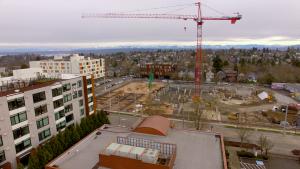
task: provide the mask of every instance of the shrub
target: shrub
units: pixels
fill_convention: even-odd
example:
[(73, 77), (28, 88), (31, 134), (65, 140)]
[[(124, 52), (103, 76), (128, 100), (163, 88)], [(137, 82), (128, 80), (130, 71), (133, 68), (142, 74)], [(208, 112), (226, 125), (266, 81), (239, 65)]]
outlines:
[(242, 151), (238, 151), (237, 154), (239, 157), (253, 158), (256, 156), (253, 154), (253, 153), (245, 151), (246, 150), (240, 150)]
[(300, 154), (300, 150), (299, 150), (293, 149), (295, 150), (292, 150), (293, 155), (295, 155), (299, 156)]
[(43, 169), (46, 164), (58, 156), (66, 150), (75, 144), (83, 138), (94, 131), (96, 129), (100, 127), (104, 124), (109, 124), (109, 121), (107, 116), (104, 112), (100, 111), (97, 111), (96, 113), (92, 115), (82, 119), (80, 125), (76, 124), (77, 125), (70, 126), (63, 131), (58, 133), (56, 136), (54, 136), (43, 145), (42, 145), (36, 149), (36, 152), (31, 153), (28, 166), (28, 169)]

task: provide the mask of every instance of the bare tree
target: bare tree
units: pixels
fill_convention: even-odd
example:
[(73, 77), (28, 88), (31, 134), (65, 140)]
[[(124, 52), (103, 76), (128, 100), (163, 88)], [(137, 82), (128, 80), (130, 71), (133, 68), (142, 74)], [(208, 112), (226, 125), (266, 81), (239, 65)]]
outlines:
[(194, 106), (193, 117), (192, 115), (194, 123), (196, 128), (196, 130), (200, 130), (202, 128), (201, 123), (203, 112), (203, 110), (205, 106), (201, 101), (200, 98), (197, 98), (193, 100), (193, 108)]
[(238, 127), (237, 133), (240, 140), (240, 148), (242, 148), (244, 143), (247, 141), (251, 134), (250, 130), (244, 127)]
[(272, 140), (269, 140), (266, 136), (262, 135), (261, 135), (259, 139), (258, 143), (260, 147), (261, 153), (262, 156), (265, 151), (265, 154), (263, 155), (268, 156), (268, 152), (274, 147), (274, 144), (270, 141)]

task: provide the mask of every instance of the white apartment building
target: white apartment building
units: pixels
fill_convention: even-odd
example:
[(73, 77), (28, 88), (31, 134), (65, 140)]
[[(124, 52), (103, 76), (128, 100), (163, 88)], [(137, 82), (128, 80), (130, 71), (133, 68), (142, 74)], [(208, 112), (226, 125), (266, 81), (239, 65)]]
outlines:
[(26, 160), (30, 154), (32, 148), (34, 148), (48, 140), (66, 127), (76, 123), (79, 123), (82, 118), (93, 114), (96, 108), (95, 100), (93, 75), (83, 76), (71, 74), (73, 75), (62, 75), (63, 79), (38, 81), (36, 83), (32, 83), (22, 88), (15, 89), (7, 88), (1, 88), (0, 95), (0, 108), (1, 112), (0, 119), (0, 168), (7, 168), (16, 169), (17, 165), (17, 160)]
[(51, 76), (56, 76), (63, 73), (72, 74), (80, 74), (84, 76), (87, 75), (93, 74), (95, 79), (103, 78), (105, 75), (105, 59), (101, 58), (102, 59), (97, 59), (85, 58), (84, 56), (80, 56), (77, 54), (75, 54), (70, 57), (70, 60), (64, 60), (63, 57), (56, 57), (52, 60), (30, 61), (30, 67), (35, 68), (42, 68), (43, 72), (48, 74)]

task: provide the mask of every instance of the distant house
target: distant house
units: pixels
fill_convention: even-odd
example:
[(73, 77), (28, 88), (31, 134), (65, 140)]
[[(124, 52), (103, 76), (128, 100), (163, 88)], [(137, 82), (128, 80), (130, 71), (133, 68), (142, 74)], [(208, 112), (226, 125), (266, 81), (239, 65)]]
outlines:
[(225, 80), (226, 76), (225, 72), (221, 71), (219, 71), (218, 73), (217, 71), (216, 77), (218, 81), (222, 81)]
[(238, 72), (233, 70), (226, 70), (224, 71), (226, 76), (225, 79), (225, 81), (232, 83), (237, 82), (237, 80)]
[(247, 80), (250, 82), (257, 82), (257, 77), (255, 73), (249, 73), (247, 76)]
[(173, 72), (174, 73), (176, 70), (176, 66), (175, 64), (167, 63), (157, 63), (159, 64), (152, 63), (148, 63), (146, 64), (141, 64), (140, 67), (140, 77), (149, 77), (150, 72), (152, 71), (154, 74), (155, 78), (170, 78)]
[(208, 83), (212, 82), (212, 79), (214, 79), (214, 73), (212, 71), (208, 71), (206, 74), (206, 82)]
[(240, 73), (237, 78), (238, 81), (241, 82), (245, 82), (246, 81), (246, 77), (244, 73)]

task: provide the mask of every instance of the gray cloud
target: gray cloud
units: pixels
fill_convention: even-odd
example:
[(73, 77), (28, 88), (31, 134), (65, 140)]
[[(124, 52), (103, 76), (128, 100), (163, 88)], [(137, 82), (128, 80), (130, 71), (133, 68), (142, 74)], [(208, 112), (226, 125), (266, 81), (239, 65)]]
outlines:
[[(141, 9), (190, 3), (195, 2), (192, 0), (152, 0), (150, 1), (142, 0), (50, 0), (0, 0), (0, 43), (18, 43), (27, 42), (31, 43), (62, 42), (78, 43), (89, 42), (109, 42), (124, 41), (128, 42), (137, 41), (193, 41), (195, 38), (195, 23), (182, 21), (131, 19), (81, 19), (81, 14), (87, 12), (116, 12), (131, 11), (137, 9)], [(265, 0), (204, 0), (205, 3), (227, 14), (231, 14), (238, 11), (243, 15), (243, 19), (235, 25), (232, 25), (227, 22), (207, 22), (204, 26), (204, 40), (211, 41), (223, 41), (240, 38), (243, 39), (262, 39), (277, 36), (290, 38), (292, 40), (300, 39), (300, 22), (299, 18), (300, 14), (299, 8), (300, 4), (300, 0), (287, 0), (283, 1)], [(144, 12), (159, 13), (173, 12), (177, 9), (179, 14), (195, 14), (195, 7), (191, 7), (184, 9), (177, 8), (161, 10), (150, 10)], [(204, 15), (216, 15), (216, 13), (203, 6)], [(187, 32), (184, 31), (183, 27), (187, 27)]]

